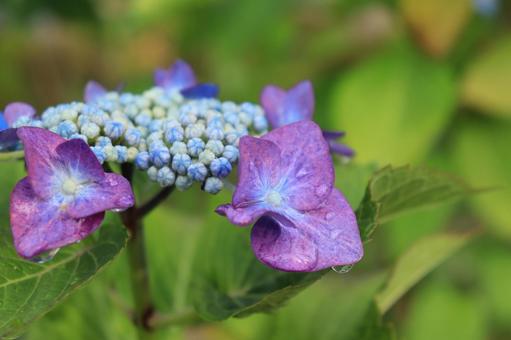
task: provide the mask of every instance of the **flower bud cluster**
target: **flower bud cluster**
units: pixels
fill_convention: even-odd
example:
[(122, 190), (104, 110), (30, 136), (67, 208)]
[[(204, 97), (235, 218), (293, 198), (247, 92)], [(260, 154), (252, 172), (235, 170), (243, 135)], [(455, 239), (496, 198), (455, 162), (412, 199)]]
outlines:
[(223, 186), (222, 179), (230, 174), (239, 156), (238, 145), (240, 137), (248, 134), (257, 135), (265, 133), (268, 127), (264, 112), (260, 106), (250, 103), (236, 104), (230, 101), (222, 102), (213, 98), (195, 99), (185, 99), (177, 92), (171, 93), (158, 86), (139, 94), (110, 92), (89, 103), (72, 102), (48, 108), (39, 118), (16, 122), (16, 126), (32, 125), (46, 128), (68, 139), (79, 138), (87, 142), (100, 162), (134, 163), (137, 168), (146, 172), (149, 178), (164, 187), (175, 185), (178, 190), (186, 190), (195, 182), (201, 183), (203, 190), (213, 194), (219, 192)]

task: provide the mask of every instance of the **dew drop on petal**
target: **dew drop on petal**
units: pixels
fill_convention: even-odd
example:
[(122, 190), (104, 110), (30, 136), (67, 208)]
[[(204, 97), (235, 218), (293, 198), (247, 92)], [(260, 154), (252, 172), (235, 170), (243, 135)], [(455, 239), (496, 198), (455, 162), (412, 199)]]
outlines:
[(110, 211), (114, 212), (119, 213), (124, 211), (128, 209), (117, 208), (119, 209), (113, 209)]
[(331, 269), (335, 272), (340, 274), (344, 274), (349, 272), (352, 269), (353, 265), (343, 265), (341, 266), (332, 266)]
[(48, 262), (52, 260), (56, 255), (60, 249), (61, 248), (57, 248), (40, 254), (30, 259), (29, 260), (36, 263), (43, 264)]

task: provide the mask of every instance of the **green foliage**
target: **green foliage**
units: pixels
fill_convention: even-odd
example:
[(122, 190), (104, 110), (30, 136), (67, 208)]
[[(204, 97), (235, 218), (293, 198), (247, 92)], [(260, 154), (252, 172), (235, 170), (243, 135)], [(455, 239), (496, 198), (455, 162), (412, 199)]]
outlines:
[(462, 93), (464, 103), (481, 110), (485, 113), (497, 116), (507, 117), (511, 117), (511, 97), (508, 90), (511, 86), (511, 71), (509, 65), (509, 60), (511, 60), (511, 36), (505, 35), (493, 43), (492, 46), (475, 59), (471, 61), (466, 71), (462, 84)]
[(382, 166), (388, 163), (399, 164), (420, 160), (426, 155), (450, 119), (453, 111), (455, 89), (450, 70), (446, 66), (427, 59), (406, 47), (401, 45), (398, 49), (380, 54), (365, 61), (342, 76), (333, 91), (332, 112), (336, 112), (335, 119), (335, 127), (349, 132), (346, 141), (357, 150), (357, 160), (365, 162), (378, 161)]
[(127, 239), (126, 231), (119, 222), (105, 224), (100, 230), (96, 240), (91, 240), (82, 245), (65, 248), (51, 261), (46, 264), (33, 263), (22, 259), (14, 252), (11, 240), (6, 234), (8, 230), (2, 229), (2, 244), (0, 248), (0, 303), (0, 337), (12, 338), (20, 333), (26, 325), (46, 313), (59, 302), (93, 277), (98, 271), (115, 257), (124, 246)]
[(389, 310), (398, 299), (429, 272), (464, 245), (473, 237), (473, 233), (453, 233), (449, 234), (445, 233), (432, 236), (423, 239), (416, 243), (400, 257), (393, 270), (384, 287), (376, 296), (376, 303), (380, 311), (384, 313)]
[(480, 302), (469, 292), (464, 292), (458, 289), (451, 283), (440, 281), (429, 283), (417, 294), (415, 303), (408, 312), (409, 316), (404, 331), (403, 338), (413, 340), (427, 340), (432, 339), (445, 340), (449, 340), (457, 338), (467, 340), (476, 340), (485, 338), (485, 320), (481, 318), (482, 306)]
[(370, 180), (363, 200), (357, 211), (357, 216), (363, 240), (368, 240), (378, 225), (385, 223), (406, 212), (415, 211), (458, 199), (471, 192), (465, 183), (449, 175), (423, 168), (414, 168), (407, 166), (395, 168), (388, 166), (378, 171)]
[(477, 120), (472, 120), (460, 125), (457, 129), (453, 146), (453, 156), (458, 172), (471, 183), (480, 187), (492, 188), (494, 190), (473, 197), (471, 201), (475, 212), (488, 223), (486, 227), (499, 236), (511, 241), (511, 210), (508, 205), (511, 200), (511, 154), (508, 149), (511, 144), (511, 124), (507, 122), (492, 121), (484, 122)]

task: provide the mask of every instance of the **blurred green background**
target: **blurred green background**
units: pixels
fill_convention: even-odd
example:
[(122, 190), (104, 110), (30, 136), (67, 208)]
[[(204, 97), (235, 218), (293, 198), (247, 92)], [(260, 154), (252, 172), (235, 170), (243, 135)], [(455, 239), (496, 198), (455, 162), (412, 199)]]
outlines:
[[(367, 249), (364, 261), (347, 275), (329, 275), (276, 313), (169, 331), (163, 338), (207, 339), (330, 339), (349, 322), (369, 290), (373, 290), (380, 271), (388, 267), (417, 240), (439, 230), (481, 228), (484, 233), (419, 283), (384, 318), (393, 323), (398, 336), (407, 339), (511, 339), (511, 189), (511, 2), (491, 0), (393, 0), (381, 1), (357, 0), (268, 0), (246, 1), (205, 0), (1, 0), (0, 5), (0, 108), (12, 101), (28, 101), (40, 110), (52, 104), (81, 99), (84, 82), (93, 78), (112, 88), (123, 82), (129, 91), (141, 91), (151, 85), (153, 69), (170, 65), (177, 57), (192, 63), (201, 80), (219, 83), (222, 99), (257, 101), (261, 88), (269, 82), (287, 87), (303, 79), (313, 80), (317, 102), (315, 118), (324, 128), (347, 130), (346, 142), (358, 151), (354, 163), (337, 169), (338, 187), (347, 191), (355, 206), (364, 192), (357, 189), (375, 166), (411, 164), (424, 164), (450, 172), (476, 187), (494, 189), (463, 202), (428, 211), (410, 214), (379, 229)], [(35, 324), (24, 338), (29, 339), (131, 339), (135, 335), (128, 319), (114, 306), (116, 298), (106, 294), (104, 286), (94, 282)], [(167, 209), (151, 216), (149, 231), (150, 258), (154, 271), (190, 276), (193, 272), (181, 272), (170, 263), (176, 258), (184, 262), (205, 236), (194, 237), (211, 224), (227, 223), (211, 213), (213, 203), (197, 191), (172, 197)], [(186, 280), (169, 290), (164, 284), (156, 289), (162, 306), (171, 293), (174, 306), (185, 303)], [(122, 257), (103, 274), (105, 281), (123, 271)], [(195, 213), (198, 205), (205, 211), (191, 220), (185, 214)], [(228, 193), (214, 201), (228, 200)], [(10, 169), (2, 166), (3, 178)], [(233, 263), (227, 260), (215, 266)]]

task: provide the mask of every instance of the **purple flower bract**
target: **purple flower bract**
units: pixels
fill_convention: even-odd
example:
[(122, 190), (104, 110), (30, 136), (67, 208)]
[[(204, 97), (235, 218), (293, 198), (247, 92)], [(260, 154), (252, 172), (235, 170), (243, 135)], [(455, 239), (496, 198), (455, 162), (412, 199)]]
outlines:
[(260, 138), (245, 136), (240, 139), (239, 181), (233, 196), (232, 203), (218, 207), (216, 212), (226, 216), (233, 223), (239, 225), (249, 225), (255, 222), (251, 235), (252, 248), (258, 259), (273, 268), (285, 271), (309, 272), (339, 265), (353, 264), (362, 258), (363, 250), (355, 214), (341, 193), (333, 187), (334, 179), (334, 171), (328, 144), (325, 140), (319, 127), (311, 121), (305, 120), (278, 128)]
[(111, 173), (105, 173), (94, 154), (86, 143), (79, 139), (67, 140), (45, 129), (30, 127), (17, 128), (17, 134), (24, 145), (28, 176), (19, 181), (11, 194), (10, 203), (10, 221), (16, 250), (22, 257), (31, 258), (41, 253), (79, 241), (87, 236), (100, 226), (106, 210), (126, 209), (134, 205), (134, 196), (129, 183), (124, 177)]
[(198, 83), (194, 72), (191, 66), (183, 60), (178, 60), (168, 69), (157, 69), (154, 74), (154, 81), (156, 85), (165, 89), (171, 92), (178, 91), (186, 98), (192, 99), (199, 98), (214, 98), (218, 96), (218, 86), (210, 83)]
[[(271, 85), (266, 86), (262, 91), (260, 101), (273, 128), (277, 128), (285, 125), (304, 120), (312, 120), (315, 103), (313, 88), (311, 82), (307, 80), (299, 83), (287, 91), (277, 86)], [(324, 131), (323, 135), (330, 147), (331, 152), (347, 157), (354, 157), (354, 151), (346, 145), (337, 142), (336, 140), (344, 136), (344, 132), (338, 131)]]

